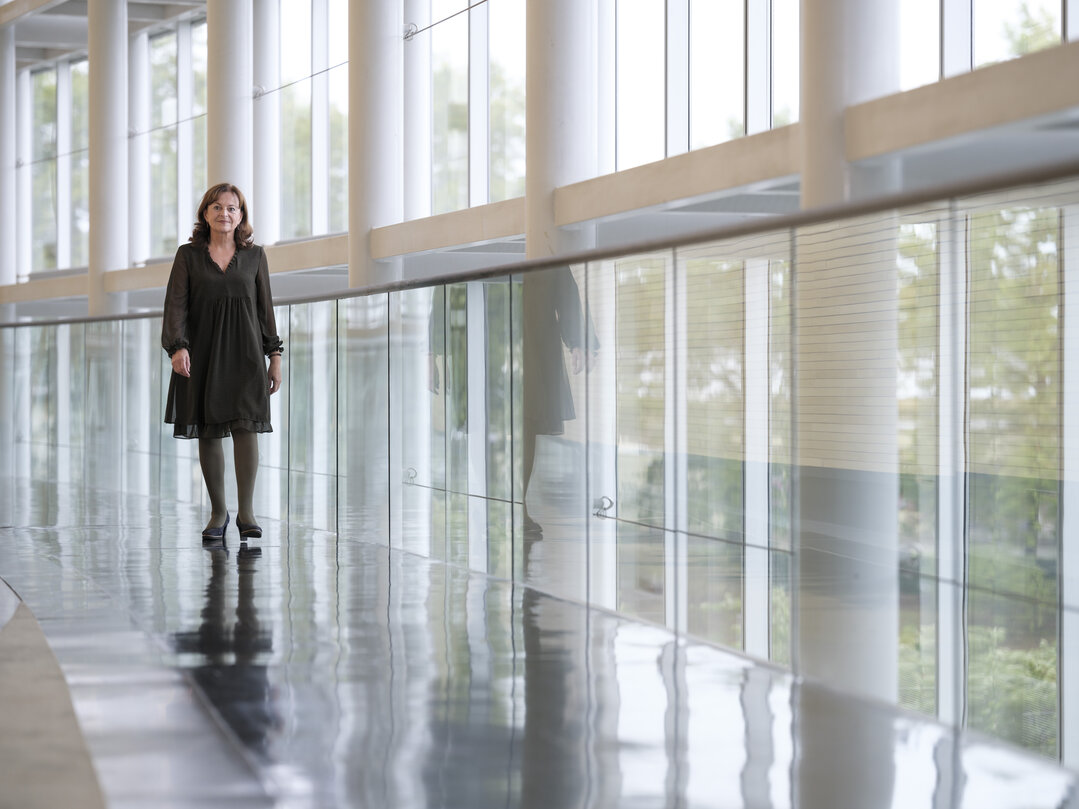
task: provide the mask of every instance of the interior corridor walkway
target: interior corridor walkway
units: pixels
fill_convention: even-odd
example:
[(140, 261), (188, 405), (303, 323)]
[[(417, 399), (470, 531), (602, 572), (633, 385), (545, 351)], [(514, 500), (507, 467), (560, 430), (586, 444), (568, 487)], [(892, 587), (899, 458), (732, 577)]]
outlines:
[[(264, 538), (244, 545), (231, 526), (225, 543), (204, 546), (199, 535), (203, 514), (166, 501), (7, 478), (0, 480), (0, 579), (0, 649), (0, 729), (9, 734), (0, 750), (22, 750), (22, 759), (0, 756), (0, 807), (45, 806), (66, 784), (81, 798), (64, 806), (94, 805), (94, 773), (108, 807), (495, 807), (799, 807), (803, 809), (1078, 807), (1077, 776), (1049, 762), (880, 704), (853, 700), (742, 656), (674, 636), (667, 630), (543, 595), (535, 590), (347, 537), (268, 522)], [(30, 608), (63, 673), (94, 770), (79, 769), (75, 726), (55, 717), (58, 699), (8, 664), (15, 632), (33, 624), (13, 592)], [(12, 730), (16, 711), (41, 718), (41, 727)]]

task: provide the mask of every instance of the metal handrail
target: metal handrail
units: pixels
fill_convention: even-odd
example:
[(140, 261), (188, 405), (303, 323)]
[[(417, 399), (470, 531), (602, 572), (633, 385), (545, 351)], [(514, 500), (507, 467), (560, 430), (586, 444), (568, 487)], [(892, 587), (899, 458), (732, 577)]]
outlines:
[[(581, 264), (641, 253), (657, 252), (706, 243), (806, 227), (832, 221), (839, 221), (936, 202), (1079, 178), (1079, 161), (1071, 160), (1054, 164), (988, 175), (972, 180), (948, 183), (861, 200), (850, 201), (744, 223), (730, 224), (665, 238), (622, 243), (616, 246), (589, 249), (547, 257), (522, 260), (499, 265), (455, 272), (444, 275), (373, 284), (328, 295), (296, 296), (275, 299), (275, 305), (293, 305), (355, 298), (520, 274), (571, 264)], [(154, 311), (105, 316), (44, 319), (26, 323), (0, 324), (1, 328), (141, 319), (160, 316), (161, 311)]]

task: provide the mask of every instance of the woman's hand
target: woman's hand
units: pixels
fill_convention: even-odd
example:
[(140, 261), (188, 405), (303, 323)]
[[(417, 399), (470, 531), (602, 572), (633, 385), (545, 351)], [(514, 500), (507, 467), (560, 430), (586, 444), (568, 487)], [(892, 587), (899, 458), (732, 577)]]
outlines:
[(270, 355), (268, 368), (269, 390), (271, 395), (277, 392), (280, 388), (282, 383), (281, 358), (280, 354)]
[(190, 377), (191, 373), (190, 355), (186, 348), (180, 348), (172, 354), (171, 361), (173, 372), (184, 377)]

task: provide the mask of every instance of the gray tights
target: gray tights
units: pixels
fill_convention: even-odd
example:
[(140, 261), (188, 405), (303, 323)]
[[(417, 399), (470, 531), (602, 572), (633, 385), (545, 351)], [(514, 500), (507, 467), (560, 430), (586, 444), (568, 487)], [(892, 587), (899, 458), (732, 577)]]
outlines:
[[(232, 434), (238, 501), (237, 520), (247, 523), (254, 523), (253, 496), (258, 467), (259, 455), (257, 436), (254, 432), (234, 430)], [(222, 442), (220, 438), (200, 438), (198, 442), (200, 464), (210, 500), (212, 512), (208, 527), (217, 527), (223, 524), (227, 510), (225, 491), (225, 463)]]

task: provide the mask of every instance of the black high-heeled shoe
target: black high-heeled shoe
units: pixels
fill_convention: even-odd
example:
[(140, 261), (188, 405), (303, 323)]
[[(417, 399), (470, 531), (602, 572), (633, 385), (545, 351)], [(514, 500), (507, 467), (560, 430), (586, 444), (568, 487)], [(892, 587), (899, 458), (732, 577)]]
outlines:
[(202, 533), (202, 537), (204, 541), (220, 540), (224, 539), (226, 530), (229, 524), (230, 516), (228, 512), (226, 512), (226, 518), (224, 524), (218, 527), (212, 527), (204, 529)]
[(237, 518), (236, 526), (241, 538), (262, 538), (262, 529), (257, 523), (244, 523)]

